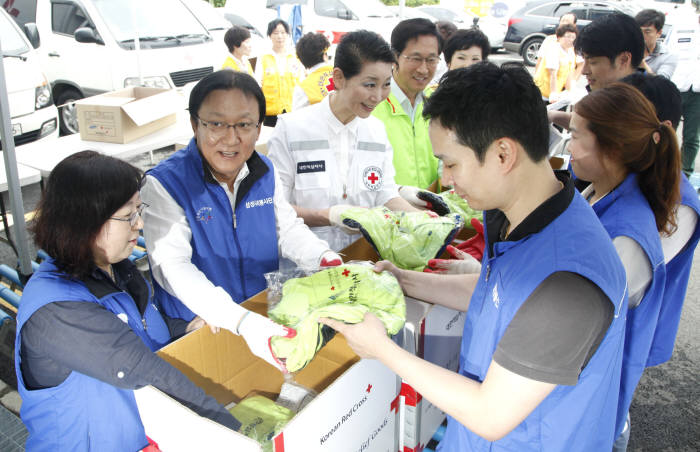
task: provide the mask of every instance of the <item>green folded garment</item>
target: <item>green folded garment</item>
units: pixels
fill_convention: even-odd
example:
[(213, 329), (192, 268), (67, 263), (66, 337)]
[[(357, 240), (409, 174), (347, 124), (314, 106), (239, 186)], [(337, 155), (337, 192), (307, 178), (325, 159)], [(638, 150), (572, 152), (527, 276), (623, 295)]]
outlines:
[(452, 190), (441, 192), (440, 195), (446, 203), (451, 213), (456, 213), (463, 217), (465, 224), (469, 224), (472, 218), (476, 218), (483, 223), (483, 215), (482, 211), (472, 209), (464, 199)]
[(439, 257), (463, 225), (464, 219), (458, 214), (452, 213), (439, 217), (433, 217), (425, 212), (395, 212), (383, 207), (371, 208), (373, 209), (357, 208), (347, 209), (341, 216), (347, 225), (353, 227), (359, 227), (362, 234), (375, 249), (381, 258), (392, 262), (400, 268), (421, 271), (425, 268), (429, 260)]
[(282, 290), (282, 299), (276, 306), (268, 311), (269, 317), (276, 322), (296, 329), (297, 334), (294, 338), (272, 337), (271, 342), (272, 349), (277, 358), (284, 359), (287, 370), (294, 372), (306, 366), (313, 358), (315, 354), (334, 334), (333, 330), (316, 322), (319, 317), (326, 317), (352, 324), (362, 322), (365, 312), (372, 312), (382, 321), (389, 334), (396, 334), (405, 322), (405, 300), (401, 289), (395, 277), (390, 272), (375, 273), (368, 265), (348, 264), (327, 269), (307, 277), (291, 279), (284, 283)]
[(277, 404), (263, 396), (252, 396), (245, 399), (229, 410), (232, 415), (241, 422), (240, 433), (259, 442), (263, 447), (263, 451), (272, 452), (272, 439), (287, 423), (296, 414), (290, 410)]

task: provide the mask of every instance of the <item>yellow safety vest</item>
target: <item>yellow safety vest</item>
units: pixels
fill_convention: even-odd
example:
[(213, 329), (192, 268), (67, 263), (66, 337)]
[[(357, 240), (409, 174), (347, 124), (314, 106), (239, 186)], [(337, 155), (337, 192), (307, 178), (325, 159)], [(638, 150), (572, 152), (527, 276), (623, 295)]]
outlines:
[(332, 77), (333, 67), (330, 65), (326, 65), (318, 68), (304, 79), (300, 84), (301, 87), (308, 97), (310, 105), (320, 102), (324, 97), (328, 95), (328, 91), (327, 87), (330, 77)]
[(246, 72), (253, 77), (254, 73), (251, 65), (249, 61), (245, 60), (246, 67), (245, 71), (241, 68), (236, 60), (232, 56), (228, 56), (223, 65), (221, 69), (231, 69), (235, 71), (242, 72)]
[[(549, 73), (547, 67), (547, 56), (543, 54), (541, 64), (538, 64), (538, 69), (534, 76), (534, 81), (540, 90), (543, 97), (548, 98), (550, 97), (550, 82)], [(569, 61), (562, 61), (560, 58), (560, 63), (557, 70), (556, 83), (557, 93), (562, 91), (569, 76), (575, 69), (575, 57)], [(563, 50), (560, 50), (560, 55), (563, 55)]]
[(274, 54), (266, 54), (262, 56), (262, 90), (266, 100), (266, 115), (271, 116), (280, 115), (283, 111), (290, 112), (292, 109), (293, 89), (298, 82), (296, 68), (298, 64), (296, 57), (291, 54), (287, 55), (286, 60), (286, 67), (283, 73), (279, 73), (276, 63)]

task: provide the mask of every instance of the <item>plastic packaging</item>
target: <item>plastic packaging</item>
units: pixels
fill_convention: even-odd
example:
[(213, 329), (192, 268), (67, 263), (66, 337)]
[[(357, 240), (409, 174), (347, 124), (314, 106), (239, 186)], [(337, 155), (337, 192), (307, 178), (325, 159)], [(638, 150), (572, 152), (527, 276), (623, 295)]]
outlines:
[[(268, 293), (272, 304), (268, 309), (268, 316), (276, 322), (293, 328), (298, 332), (294, 338), (272, 337), (271, 342), (272, 350), (279, 359), (284, 359), (287, 369), (291, 372), (299, 370), (308, 364), (318, 350), (334, 336), (335, 332), (330, 328), (317, 322), (319, 317), (327, 317), (350, 323), (357, 323), (362, 321), (366, 312), (372, 312), (383, 322), (389, 334), (396, 334), (405, 322), (405, 303), (402, 291), (395, 277), (390, 272), (375, 273), (370, 265), (354, 263), (326, 269), (305, 277), (297, 278), (289, 278), (290, 274), (265, 275), (271, 285)], [(281, 282), (281, 301), (279, 295)]]
[(373, 209), (355, 208), (347, 209), (342, 215), (346, 224), (359, 227), (362, 234), (382, 258), (390, 261), (400, 268), (421, 271), (425, 268), (429, 260), (439, 257), (447, 245), (451, 243), (463, 224), (463, 219), (459, 214), (451, 213), (445, 216), (439, 217), (432, 216), (426, 212), (395, 212), (383, 207), (371, 208)]
[(476, 218), (483, 223), (483, 212), (471, 208), (466, 201), (453, 190), (449, 190), (441, 193), (440, 194), (450, 210), (450, 212), (459, 214), (464, 220), (464, 222), (468, 224), (472, 218)]
[(240, 433), (261, 443), (264, 452), (272, 452), (272, 439), (287, 423), (295, 414), (292, 410), (279, 405), (263, 396), (257, 395), (246, 397), (246, 398), (229, 410), (234, 417), (241, 422)]

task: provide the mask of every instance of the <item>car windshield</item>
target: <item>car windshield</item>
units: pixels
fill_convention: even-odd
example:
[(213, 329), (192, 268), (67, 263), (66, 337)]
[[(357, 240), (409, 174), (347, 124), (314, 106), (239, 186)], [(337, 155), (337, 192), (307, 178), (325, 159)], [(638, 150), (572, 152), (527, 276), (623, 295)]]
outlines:
[(30, 50), (25, 41), (19, 33), (10, 19), (4, 14), (0, 14), (0, 41), (2, 44), (2, 49), (3, 55), (20, 55), (26, 53)]
[(135, 39), (137, 32), (140, 39), (144, 40), (169, 39), (173, 40), (175, 45), (180, 39), (197, 38), (209, 39), (207, 32), (187, 8), (178, 0), (92, 0), (95, 6), (116, 40), (120, 42), (129, 41)]
[(364, 17), (394, 17), (395, 15), (391, 10), (378, 0), (354, 0), (345, 2), (353, 12), (361, 18)]
[(201, 23), (209, 30), (226, 30), (230, 27), (230, 23), (223, 18), (209, 3), (201, 0), (187, 0), (183, 2), (194, 14)]

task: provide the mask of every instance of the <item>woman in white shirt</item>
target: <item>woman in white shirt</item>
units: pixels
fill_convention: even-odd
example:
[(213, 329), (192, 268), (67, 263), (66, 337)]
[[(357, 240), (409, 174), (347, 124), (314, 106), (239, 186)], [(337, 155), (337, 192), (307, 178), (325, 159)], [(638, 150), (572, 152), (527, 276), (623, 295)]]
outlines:
[(388, 44), (377, 34), (363, 30), (345, 34), (336, 51), (332, 80), (335, 89), (319, 103), (280, 117), (274, 132), (268, 143), (269, 157), (275, 166), (286, 198), (305, 222), (321, 238), (327, 241), (333, 250), (340, 250), (358, 237), (342, 225), (340, 214), (349, 206), (369, 207), (385, 206), (392, 210), (417, 210), (399, 196), (394, 180), (393, 151), (382, 122), (371, 116), (372, 110), (389, 95), (394, 57)]

